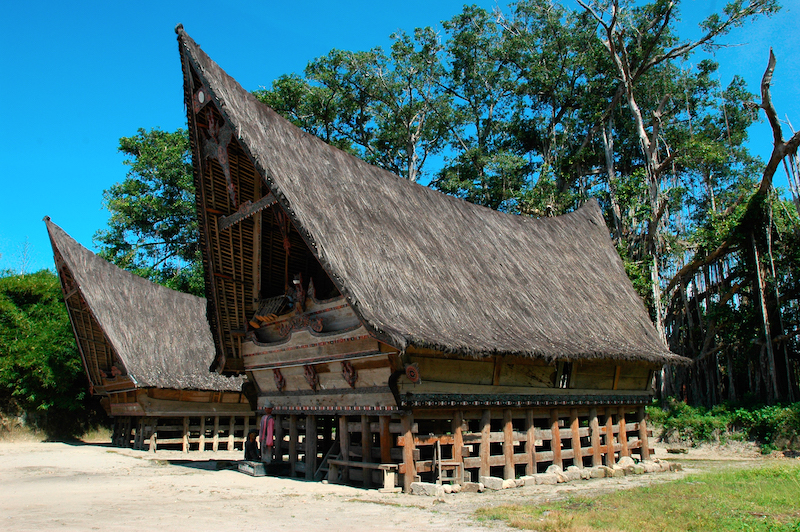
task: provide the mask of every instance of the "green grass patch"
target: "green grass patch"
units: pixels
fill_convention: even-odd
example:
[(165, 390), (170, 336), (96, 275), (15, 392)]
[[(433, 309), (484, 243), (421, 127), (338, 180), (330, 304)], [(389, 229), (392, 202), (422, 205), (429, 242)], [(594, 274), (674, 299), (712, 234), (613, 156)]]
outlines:
[(476, 514), (480, 520), (500, 520), (510, 526), (526, 530), (575, 532), (608, 531), (654, 532), (659, 531), (735, 531), (772, 532), (785, 531), (800, 532), (800, 461), (782, 461), (750, 469), (720, 471), (691, 475), (681, 480), (652, 486), (625, 490), (595, 498), (575, 497), (562, 501), (539, 506), (527, 505), (506, 505), (479, 509)]

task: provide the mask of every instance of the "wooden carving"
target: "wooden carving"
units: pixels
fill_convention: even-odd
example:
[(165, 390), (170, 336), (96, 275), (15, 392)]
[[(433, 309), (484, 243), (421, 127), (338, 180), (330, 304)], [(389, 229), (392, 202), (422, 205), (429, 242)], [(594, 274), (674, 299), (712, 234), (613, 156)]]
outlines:
[(349, 361), (341, 361), (342, 369), (342, 375), (345, 380), (350, 386), (351, 388), (355, 388), (356, 383), (358, 376), (357, 371)]
[(417, 384), (421, 383), (421, 378), (419, 370), (419, 367), (417, 363), (409, 364), (405, 367), (406, 376), (412, 383)]
[(283, 391), (286, 386), (286, 382), (284, 377), (279, 369), (273, 369), (273, 374), (275, 383), (278, 391)]
[(279, 332), (280, 336), (288, 336), (291, 331), (296, 329), (300, 329), (308, 327), (315, 332), (321, 332), (323, 326), (321, 318), (310, 318), (306, 315), (298, 315), (300, 316), (295, 316), (281, 325)]
[(316, 391), (319, 385), (319, 377), (313, 365), (305, 365), (304, 368), (304, 375), (307, 382), (312, 390)]

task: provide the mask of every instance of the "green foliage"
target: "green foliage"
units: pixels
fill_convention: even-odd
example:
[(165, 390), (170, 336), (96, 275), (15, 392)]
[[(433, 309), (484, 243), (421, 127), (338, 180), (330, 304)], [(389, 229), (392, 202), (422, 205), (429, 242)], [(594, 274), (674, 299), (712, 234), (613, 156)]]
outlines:
[(111, 215), (107, 229), (98, 231), (93, 239), (100, 248), (100, 255), (120, 267), (174, 289), (199, 295), (203, 293), (202, 267), (199, 255), (197, 222), (194, 203), (194, 189), (191, 165), (189, 161), (189, 143), (186, 131), (182, 129), (172, 132), (139, 129), (137, 136), (120, 138), (119, 150), (127, 156), (125, 163), (130, 168), (125, 180), (104, 191), (104, 203)]
[(647, 412), (652, 422), (662, 428), (662, 438), (676, 438), (696, 444), (736, 438), (735, 434), (743, 432), (748, 438), (759, 442), (768, 449), (800, 448), (800, 403), (794, 403), (787, 406), (774, 405), (748, 408), (742, 407), (731, 409), (723, 403), (710, 409), (690, 406), (681, 401), (670, 399), (661, 403), (647, 407)]
[(97, 402), (88, 397), (86, 378), (63, 300), (58, 278), (51, 271), (43, 270), (36, 273), (24, 275), (0, 274), (0, 410), (9, 413), (20, 410), (27, 414), (28, 423), (53, 435), (75, 435), (81, 433), (96, 418)]

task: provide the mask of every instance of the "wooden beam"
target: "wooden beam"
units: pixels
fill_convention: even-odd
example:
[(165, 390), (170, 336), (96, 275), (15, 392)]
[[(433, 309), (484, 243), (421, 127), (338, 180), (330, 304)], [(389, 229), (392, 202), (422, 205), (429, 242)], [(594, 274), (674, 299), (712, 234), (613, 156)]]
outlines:
[(403, 447), (403, 464), (405, 468), (404, 479), (404, 493), (411, 493), (411, 483), (416, 481), (416, 466), (414, 460), (414, 435), (412, 431), (413, 418), (413, 414), (409, 413), (401, 416), (401, 421), (403, 428), (403, 432), (405, 440), (405, 444)]
[[(363, 414), (361, 417), (361, 423), (362, 427), (361, 434), (362, 462), (371, 463), (372, 461), (371, 453), (372, 449), (372, 435), (370, 429), (370, 424), (367, 415)], [(371, 473), (367, 470), (363, 470), (363, 484), (365, 488), (370, 487)]]
[(557, 408), (552, 408), (550, 417), (551, 435), (551, 449), (553, 453), (553, 464), (563, 468), (561, 444), (561, 439), (559, 423), (559, 412)]
[(199, 451), (205, 451), (205, 424), (206, 420), (205, 416), (201, 416), (200, 421), (199, 445)]
[[(339, 427), (338, 432), (340, 443), (340, 450), (343, 460), (350, 461), (350, 434), (346, 415), (341, 415), (339, 418)], [(349, 467), (341, 467), (341, 481), (349, 481)]]
[(583, 469), (582, 450), (580, 436), (580, 427), (577, 408), (572, 408), (570, 411), (570, 419), (572, 436), (571, 437), (571, 442), (573, 453), (573, 465)]
[(621, 365), (620, 367), (619, 365), (615, 367), (615, 372), (612, 389), (617, 391), (621, 373)]
[(274, 430), (273, 435), (274, 447), (273, 445), (274, 453), (274, 459), (278, 462), (283, 462), (283, 455), (284, 433), (282, 418), (280, 415), (274, 415)]
[(296, 476), (297, 455), (298, 439), (297, 415), (289, 415), (289, 454), (290, 473), (292, 477)]
[(227, 446), (227, 451), (231, 451), (235, 450), (235, 416), (231, 416), (229, 419), (229, 430)]
[(514, 440), (512, 416), (512, 411), (509, 409), (503, 409), (503, 444), (504, 468), (504, 479), (515, 479), (514, 454)]
[(526, 472), (527, 475), (532, 475), (537, 473), (536, 460), (537, 460), (536, 449), (536, 436), (535, 431), (533, 411), (529, 408), (526, 412), (526, 453), (527, 457)]
[(595, 467), (602, 465), (602, 457), (600, 437), (600, 429), (597, 414), (597, 409), (591, 407), (589, 415), (590, 420), (589, 423), (592, 454), (592, 465)]
[(217, 452), (219, 443), (219, 416), (214, 416), (214, 432), (212, 444), (212, 448), (213, 452)]
[(640, 455), (642, 460), (650, 460), (650, 451), (648, 433), (645, 407), (640, 405), (637, 409), (637, 418), (639, 426)]
[(219, 231), (224, 231), (237, 223), (275, 204), (277, 200), (274, 195), (271, 193), (254, 202), (246, 202), (241, 205), (237, 212), (228, 216), (221, 217), (218, 222), (218, 227)]
[(462, 461), (464, 449), (463, 444), (463, 412), (459, 410), (456, 411), (452, 421), (452, 432), (454, 439), (452, 454), (453, 461), (461, 462)]
[(627, 434), (627, 430), (625, 418), (625, 411), (623, 407), (618, 407), (618, 417), (617, 422), (619, 427), (618, 434), (618, 440), (621, 446), (620, 456), (630, 456), (630, 451), (628, 447)]
[(391, 455), (392, 439), (390, 429), (390, 416), (379, 416), (380, 434), (380, 443), (381, 463), (391, 463), (392, 461)]
[(615, 445), (613, 431), (613, 409), (609, 407), (606, 407), (605, 412), (605, 438), (606, 460), (606, 467), (612, 467), (616, 462), (614, 454), (615, 452)]
[(481, 436), (479, 453), (480, 459), (480, 465), (479, 476), (490, 476), (490, 467), (489, 465), (490, 449), (491, 417), (491, 412), (489, 409), (485, 409), (482, 414), (481, 421)]
[(317, 436), (316, 415), (306, 415), (305, 446), (305, 476), (306, 480), (313, 480), (317, 465)]
[(184, 417), (183, 420), (182, 444), (182, 451), (187, 454), (189, 450), (189, 417)]

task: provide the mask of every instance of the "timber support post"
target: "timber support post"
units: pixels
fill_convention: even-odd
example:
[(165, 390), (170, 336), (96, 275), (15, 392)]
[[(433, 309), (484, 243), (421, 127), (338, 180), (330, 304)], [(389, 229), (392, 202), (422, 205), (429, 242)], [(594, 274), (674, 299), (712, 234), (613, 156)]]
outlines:
[(480, 458), (480, 463), (479, 476), (490, 476), (490, 449), (491, 427), (491, 412), (488, 408), (482, 411), (481, 424), (481, 434), (479, 454)]
[(289, 454), (290, 473), (292, 477), (295, 477), (297, 473), (296, 468), (298, 453), (298, 438), (297, 415), (289, 415)]
[[(339, 416), (339, 427), (338, 432), (340, 444), (340, 450), (343, 461), (350, 461), (350, 435), (349, 433), (347, 416), (343, 414)], [(350, 478), (349, 475), (349, 468), (344, 465), (341, 469), (341, 482), (348, 482)]]
[(308, 481), (313, 479), (316, 471), (317, 461), (317, 434), (316, 415), (308, 414), (310, 415), (306, 415), (305, 446), (305, 477)]
[(513, 428), (512, 413), (511, 409), (503, 409), (503, 441), (504, 471), (504, 479), (515, 479)]
[(580, 425), (577, 408), (571, 408), (570, 413), (571, 439), (571, 443), (573, 454), (573, 465), (583, 469), (584, 465), (582, 455), (582, 450), (580, 434)]
[(404, 443), (403, 449), (404, 481), (404, 493), (411, 493), (411, 484), (416, 481), (416, 466), (414, 458), (415, 445), (414, 436), (412, 431), (413, 423), (413, 414), (409, 413), (401, 416), (401, 421)]
[(553, 464), (563, 468), (560, 427), (559, 416), (559, 410), (556, 408), (552, 408), (550, 412), (551, 442), (551, 447), (553, 455)]
[(528, 409), (526, 412), (526, 452), (527, 458), (526, 471), (526, 475), (532, 475), (537, 473), (536, 456), (536, 439), (534, 417), (532, 410)]
[(602, 457), (600, 431), (600, 427), (598, 419), (597, 408), (591, 407), (589, 415), (589, 424), (592, 453), (592, 466), (595, 467), (602, 465)]
[(613, 409), (610, 407), (605, 407), (605, 419), (606, 423), (605, 427), (606, 461), (606, 466), (611, 467), (616, 464), (615, 455), (614, 424), (613, 421)]
[(644, 406), (640, 405), (637, 409), (638, 428), (640, 445), (640, 458), (643, 460), (650, 460), (650, 450), (648, 432), (646, 417), (646, 411)]

